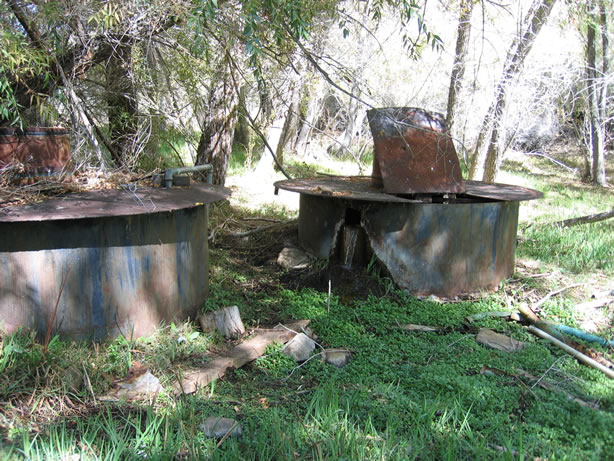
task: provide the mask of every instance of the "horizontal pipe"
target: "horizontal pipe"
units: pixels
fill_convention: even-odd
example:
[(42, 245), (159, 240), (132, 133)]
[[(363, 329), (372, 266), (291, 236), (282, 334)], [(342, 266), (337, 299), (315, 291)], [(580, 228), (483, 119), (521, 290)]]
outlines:
[(171, 188), (174, 175), (183, 173), (203, 171), (207, 171), (207, 183), (212, 184), (212, 176), (213, 166), (210, 164), (205, 164), (203, 165), (198, 165), (187, 167), (172, 168), (165, 170), (164, 176), (165, 186), (167, 188)]
[(532, 325), (527, 329), (534, 334), (548, 341), (562, 349), (585, 364), (601, 371), (607, 376), (612, 379), (614, 379), (614, 371), (582, 353), (564, 343), (542, 330)]

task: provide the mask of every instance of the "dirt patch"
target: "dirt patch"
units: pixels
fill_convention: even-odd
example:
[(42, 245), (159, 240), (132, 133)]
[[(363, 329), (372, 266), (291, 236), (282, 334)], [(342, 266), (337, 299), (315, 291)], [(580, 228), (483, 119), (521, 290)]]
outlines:
[(329, 281), (331, 291), (340, 298), (342, 302), (351, 302), (355, 299), (365, 300), (369, 295), (382, 296), (386, 295), (386, 290), (378, 280), (367, 273), (365, 267), (346, 267), (342, 265), (333, 263), (321, 270), (308, 269), (297, 271), (290, 271), (281, 275), (280, 282), (289, 289), (312, 288), (322, 292), (328, 292), (329, 288)]

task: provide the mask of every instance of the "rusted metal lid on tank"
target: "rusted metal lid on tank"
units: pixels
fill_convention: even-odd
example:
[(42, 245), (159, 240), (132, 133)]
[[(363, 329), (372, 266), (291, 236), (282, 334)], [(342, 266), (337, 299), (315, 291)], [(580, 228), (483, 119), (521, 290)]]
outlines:
[(284, 180), (273, 183), (275, 187), (281, 189), (308, 195), (328, 197), (340, 199), (378, 202), (421, 203), (417, 200), (413, 200), (384, 193), (382, 189), (374, 186), (371, 182), (371, 177), (365, 176), (356, 176), (340, 177), (326, 176), (327, 177), (308, 178)]
[[(277, 188), (309, 195), (351, 200), (396, 203), (425, 203), (425, 197), (430, 194), (421, 194), (415, 198), (384, 193), (382, 189), (373, 185), (370, 177), (364, 176), (325, 176), (327, 177), (307, 178), (277, 181), (273, 184)], [(456, 196), (501, 201), (520, 201), (537, 199), (543, 197), (543, 193), (536, 190), (520, 186), (505, 184), (492, 184), (479, 181), (466, 181), (465, 185), (465, 192)]]
[(0, 222), (54, 221), (113, 216), (121, 216), (157, 213), (201, 206), (225, 199), (230, 195), (231, 191), (225, 187), (204, 184), (193, 184), (188, 188), (160, 188), (140, 187), (132, 185), (125, 185), (120, 189), (97, 190), (68, 194), (64, 196), (29, 205), (0, 208)]
[(483, 198), (501, 201), (520, 201), (538, 199), (543, 197), (543, 193), (539, 191), (521, 186), (495, 183), (489, 183), (478, 181), (465, 180), (465, 195), (470, 197)]
[(374, 185), (382, 185), (385, 192), (389, 194), (439, 193), (462, 193), (464, 189), (459, 161), (453, 143), (442, 115), (411, 107), (388, 107), (368, 110), (367, 115), (374, 141), (373, 180)]

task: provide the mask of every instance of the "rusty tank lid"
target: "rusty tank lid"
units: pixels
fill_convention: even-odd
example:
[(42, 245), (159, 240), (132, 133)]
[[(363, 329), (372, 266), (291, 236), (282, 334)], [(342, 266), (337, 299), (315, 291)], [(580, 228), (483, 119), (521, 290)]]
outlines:
[(0, 222), (15, 222), (68, 220), (112, 216), (121, 216), (157, 213), (201, 206), (225, 199), (231, 194), (230, 190), (221, 186), (211, 185), (204, 183), (193, 183), (190, 187), (156, 188), (125, 185), (120, 189), (95, 190), (84, 192), (72, 193), (59, 197), (28, 205), (0, 208)]
[[(343, 176), (335, 177), (327, 176), (325, 177), (307, 178), (279, 181), (274, 183), (275, 187), (281, 189), (308, 195), (363, 201), (398, 203), (424, 203), (423, 199), (385, 193), (383, 189), (373, 185), (370, 176)], [(543, 197), (542, 193), (536, 190), (520, 186), (504, 184), (492, 184), (479, 181), (472, 181), (466, 180), (464, 184), (464, 192), (455, 195), (461, 197), (502, 201), (520, 201), (537, 199)]]

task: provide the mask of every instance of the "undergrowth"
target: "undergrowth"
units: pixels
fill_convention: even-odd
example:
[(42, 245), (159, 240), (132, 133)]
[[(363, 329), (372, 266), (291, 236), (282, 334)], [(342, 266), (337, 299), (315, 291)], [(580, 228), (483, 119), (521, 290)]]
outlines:
[[(2, 440), (1, 459), (63, 460), (168, 459), (434, 459), (609, 459), (614, 451), (614, 383), (597, 370), (586, 367), (553, 346), (531, 335), (523, 325), (490, 316), (470, 323), (466, 317), (479, 313), (514, 309), (516, 304), (539, 299), (560, 286), (551, 286), (553, 275), (518, 273), (497, 292), (465, 300), (419, 299), (393, 287), (384, 276), (373, 275), (384, 295), (353, 298), (333, 287), (331, 294), (310, 288), (288, 290), (280, 281), (280, 270), (275, 264), (276, 254), (285, 237), (275, 233), (255, 233), (247, 241), (224, 239), (223, 231), (264, 215), (224, 206), (212, 207), (211, 228), (222, 228), (210, 249), (210, 295), (201, 311), (210, 311), (229, 305), (238, 305), (247, 328), (269, 326), (292, 319), (309, 319), (318, 344), (312, 359), (300, 365), (284, 355), (281, 344), (270, 346), (262, 357), (190, 395), (174, 395), (172, 388), (182, 370), (207, 363), (210, 354), (228, 347), (218, 335), (202, 333), (194, 322), (170, 324), (148, 338), (116, 338), (99, 344), (79, 343), (56, 337), (44, 348), (31, 333), (20, 331), (2, 337), (0, 360), (0, 428)], [(537, 209), (532, 222), (522, 221), (518, 257), (534, 260), (554, 274), (553, 266), (567, 277), (613, 273), (614, 230), (608, 222), (566, 229), (540, 225), (612, 205), (612, 193), (588, 189), (572, 193), (538, 178), (546, 192), (546, 205)], [(116, 379), (124, 377), (136, 363), (146, 367), (160, 379), (165, 389), (155, 402), (107, 402), (101, 399)], [(543, 303), (540, 315), (547, 319), (577, 327), (574, 299), (562, 293)], [(207, 438), (200, 426), (210, 416), (233, 418), (242, 426), (243, 436), (221, 440)], [(514, 353), (498, 351), (475, 342), (479, 328), (489, 328), (525, 343), (524, 348)], [(341, 369), (320, 360), (321, 348), (344, 348), (352, 352), (349, 364)], [(437, 331), (407, 331), (405, 324), (437, 327)], [(591, 344), (593, 348), (610, 357), (612, 352)]]

